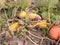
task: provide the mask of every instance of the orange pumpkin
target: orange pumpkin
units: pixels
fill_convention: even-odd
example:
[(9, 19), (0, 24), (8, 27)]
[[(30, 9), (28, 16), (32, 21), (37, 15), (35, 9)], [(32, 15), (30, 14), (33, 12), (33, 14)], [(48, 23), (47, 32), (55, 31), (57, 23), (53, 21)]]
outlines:
[(49, 34), (51, 38), (56, 40), (59, 39), (60, 35), (60, 27), (56, 26), (54, 26), (50, 29)]

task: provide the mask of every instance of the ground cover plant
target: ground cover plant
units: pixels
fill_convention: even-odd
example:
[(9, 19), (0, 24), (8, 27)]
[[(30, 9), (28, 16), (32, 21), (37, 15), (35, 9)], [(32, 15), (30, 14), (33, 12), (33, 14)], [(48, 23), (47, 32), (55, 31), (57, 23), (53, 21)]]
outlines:
[(0, 45), (60, 45), (60, 0), (0, 0)]

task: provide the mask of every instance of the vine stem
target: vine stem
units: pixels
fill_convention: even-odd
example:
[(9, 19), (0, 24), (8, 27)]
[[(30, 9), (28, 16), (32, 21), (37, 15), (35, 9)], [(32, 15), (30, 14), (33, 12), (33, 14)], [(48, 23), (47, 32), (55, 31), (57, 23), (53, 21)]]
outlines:
[(33, 44), (38, 45), (38, 44), (33, 41), (29, 36), (26, 36)]
[(48, 11), (48, 18), (49, 22), (51, 22), (50, 17), (50, 6), (49, 4)]
[(4, 11), (7, 23), (7, 26), (9, 26), (8, 17), (6, 13), (5, 8)]
[(40, 36), (40, 37), (33, 34), (29, 31), (25, 30), (28, 31), (26, 32), (33, 36), (39, 39), (47, 39), (52, 40), (50, 39), (51, 38), (45, 37)]

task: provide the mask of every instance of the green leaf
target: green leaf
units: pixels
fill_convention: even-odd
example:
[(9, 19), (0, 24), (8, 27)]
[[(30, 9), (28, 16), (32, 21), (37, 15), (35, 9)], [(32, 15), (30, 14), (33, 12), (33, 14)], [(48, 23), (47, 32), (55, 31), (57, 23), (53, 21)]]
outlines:
[(42, 6), (48, 8), (50, 5), (50, 7), (54, 7), (55, 5), (56, 3), (57, 5), (58, 0), (35, 0), (35, 5), (38, 7)]
[(4, 23), (2, 17), (0, 15), (0, 26), (4, 25)]
[(25, 21), (26, 24), (29, 20), (29, 16), (27, 15), (25, 18), (24, 22)]
[(6, 4), (5, 6), (6, 1), (4, 0), (0, 0), (0, 9), (5, 8), (6, 8)]
[(48, 12), (45, 11), (41, 13), (42, 17), (42, 18), (47, 19), (48, 17)]
[(29, 6), (29, 2), (26, 0), (17, 0), (16, 5), (16, 7), (21, 7), (19, 8), (24, 9)]
[(21, 33), (23, 37), (24, 36), (25, 36), (27, 31), (25, 30), (27, 29), (23, 29)]
[(23, 20), (19, 20), (19, 24), (25, 25), (24, 24)]
[(9, 9), (13, 7), (14, 7), (14, 2), (6, 2), (7, 9)]
[(59, 15), (55, 15), (51, 17), (51, 21), (54, 22), (57, 20), (58, 21), (60, 21), (60, 16)]

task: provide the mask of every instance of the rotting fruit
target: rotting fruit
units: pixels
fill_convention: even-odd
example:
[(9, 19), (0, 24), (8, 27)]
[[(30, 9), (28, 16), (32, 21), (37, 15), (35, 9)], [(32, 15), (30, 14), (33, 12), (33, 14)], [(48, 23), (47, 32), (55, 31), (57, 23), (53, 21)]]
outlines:
[(19, 23), (17, 22), (12, 24), (9, 26), (9, 29), (12, 31), (17, 31)]
[(56, 26), (54, 26), (49, 30), (49, 34), (52, 39), (57, 40), (59, 39), (60, 35), (60, 27)]
[(25, 11), (21, 11), (19, 14), (19, 18), (25, 18), (27, 14)]

